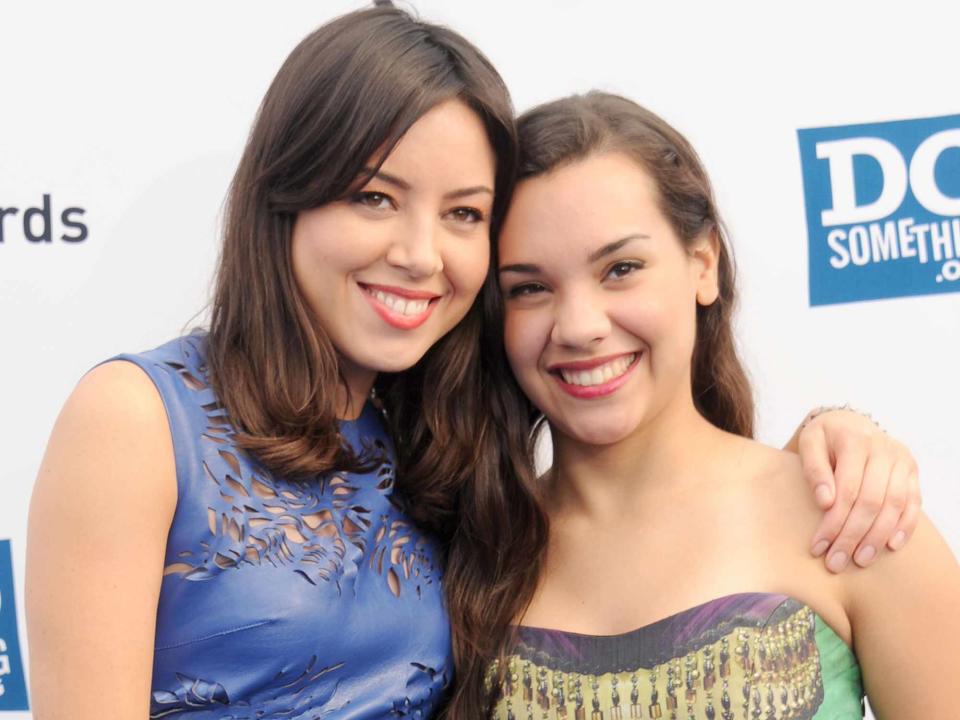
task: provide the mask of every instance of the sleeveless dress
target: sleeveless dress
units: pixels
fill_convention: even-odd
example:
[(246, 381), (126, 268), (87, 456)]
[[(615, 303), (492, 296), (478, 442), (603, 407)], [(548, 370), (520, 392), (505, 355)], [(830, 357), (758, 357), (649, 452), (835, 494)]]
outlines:
[(430, 538), (419, 534), (391, 498), (394, 480), (393, 449), (378, 410), (368, 402), (358, 420), (341, 422), (340, 432), (356, 453), (375, 452), (383, 461), (367, 473), (333, 473), (302, 484), (273, 476), (234, 444), (234, 429), (208, 383), (203, 334), (193, 334), (142, 354), (118, 356), (143, 368), (159, 390), (168, 415), (175, 452), (178, 500), (169, 534), (157, 618), (150, 718), (213, 720), (427, 718), (443, 700), (452, 671), (449, 625), (443, 603), (437, 550)]
[[(501, 697), (492, 716), (498, 720), (809, 720), (844, 720), (863, 717), (863, 690), (858, 662), (846, 644), (811, 608), (781, 594), (745, 593), (722, 597), (621, 635), (595, 636), (523, 626), (517, 628), (516, 646), (507, 658)], [(490, 671), (490, 681), (499, 674), (496, 664)]]

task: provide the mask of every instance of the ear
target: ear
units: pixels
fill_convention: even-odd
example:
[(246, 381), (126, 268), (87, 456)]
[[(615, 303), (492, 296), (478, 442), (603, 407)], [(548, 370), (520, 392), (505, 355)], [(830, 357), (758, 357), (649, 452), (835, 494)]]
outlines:
[(692, 266), (696, 275), (695, 280), (697, 293), (696, 294), (698, 305), (708, 306), (717, 300), (719, 293), (718, 269), (721, 247), (720, 239), (715, 229), (711, 229), (696, 240), (690, 251)]

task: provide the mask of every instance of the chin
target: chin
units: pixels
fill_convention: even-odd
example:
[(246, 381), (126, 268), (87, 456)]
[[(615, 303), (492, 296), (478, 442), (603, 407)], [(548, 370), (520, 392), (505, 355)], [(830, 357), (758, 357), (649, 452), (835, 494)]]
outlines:
[(352, 348), (353, 352), (343, 354), (348, 363), (354, 367), (370, 373), (398, 373), (409, 369), (422, 359), (426, 351), (418, 347), (412, 348), (408, 343), (405, 347), (397, 348), (391, 347), (389, 343), (384, 343), (382, 341), (375, 344), (375, 348)]
[(369, 367), (378, 373), (399, 373), (408, 370), (414, 366), (424, 357), (425, 353), (412, 353), (404, 355), (395, 354), (388, 357), (381, 356), (371, 361)]
[(613, 422), (585, 423), (581, 421), (570, 424), (566, 423), (558, 423), (557, 427), (562, 434), (575, 441), (583, 444), (599, 446), (606, 446), (615, 444), (627, 438), (636, 428), (636, 424), (628, 422)]

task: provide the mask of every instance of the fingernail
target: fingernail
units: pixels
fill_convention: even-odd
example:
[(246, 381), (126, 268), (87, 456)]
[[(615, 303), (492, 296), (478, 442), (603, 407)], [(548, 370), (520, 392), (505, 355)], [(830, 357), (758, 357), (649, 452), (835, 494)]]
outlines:
[(876, 555), (876, 551), (874, 547), (869, 545), (863, 547), (856, 553), (855, 558), (857, 564), (861, 566), (865, 566), (871, 562)]
[(820, 484), (814, 489), (815, 497), (818, 503), (822, 505), (825, 505), (831, 502), (832, 498), (832, 494), (829, 488), (826, 484)]
[(839, 551), (832, 554), (827, 561), (827, 566), (829, 570), (836, 573), (842, 572), (847, 565), (848, 557), (846, 553), (841, 551)]
[(819, 557), (823, 555), (826, 551), (829, 546), (829, 540), (824, 539), (817, 542), (812, 548), (812, 553), (814, 557)]
[(902, 548), (906, 540), (906, 533), (900, 529), (889, 542), (888, 545), (891, 550), (898, 550)]

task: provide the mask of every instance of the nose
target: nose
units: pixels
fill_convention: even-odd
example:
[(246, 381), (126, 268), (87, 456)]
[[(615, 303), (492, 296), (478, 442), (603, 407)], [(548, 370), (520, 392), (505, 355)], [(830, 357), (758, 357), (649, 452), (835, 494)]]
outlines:
[(555, 304), (555, 314), (553, 327), (551, 333), (551, 340), (556, 344), (573, 348), (586, 348), (609, 335), (611, 328), (611, 323), (604, 304), (597, 298), (588, 293), (568, 294)]
[(419, 217), (411, 219), (397, 228), (397, 233), (393, 238), (388, 249), (386, 257), (387, 263), (403, 271), (412, 278), (423, 278), (431, 276), (442, 271), (443, 265), (440, 244), (440, 230), (432, 218)]

